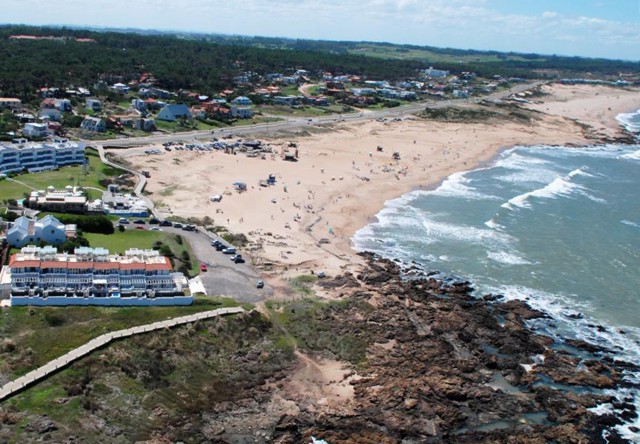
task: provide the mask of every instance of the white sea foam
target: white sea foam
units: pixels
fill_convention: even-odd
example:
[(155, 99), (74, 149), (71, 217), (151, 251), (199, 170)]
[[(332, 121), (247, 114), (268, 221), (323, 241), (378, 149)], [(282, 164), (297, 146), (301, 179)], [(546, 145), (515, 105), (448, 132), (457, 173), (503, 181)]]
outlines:
[(460, 172), (450, 175), (436, 190), (424, 192), (427, 194), (442, 197), (448, 197), (478, 200), (499, 200), (499, 197), (485, 194), (479, 192), (473, 187), (469, 185), (471, 181), (466, 175), (469, 172)]
[(568, 177), (571, 178), (578, 176), (589, 177), (593, 178), (595, 176), (585, 171), (586, 167), (582, 167), (571, 171), (568, 175)]
[(492, 218), (484, 223), (484, 225), (491, 229), (495, 230), (500, 231), (504, 230), (506, 228), (504, 226), (499, 224)]
[(450, 224), (445, 222), (439, 222), (433, 219), (423, 220), (423, 225), (427, 237), (467, 242), (484, 245), (508, 245), (514, 242), (514, 238), (506, 234), (493, 230), (486, 229), (465, 225)]
[(636, 228), (640, 228), (640, 223), (635, 222), (626, 220), (622, 220), (621, 223), (625, 225), (631, 226)]
[(620, 158), (625, 159), (636, 160), (640, 160), (640, 150), (638, 150), (631, 153), (625, 154), (621, 156), (620, 157)]
[[(601, 346), (614, 352), (617, 358), (632, 363), (640, 362), (640, 328), (634, 327), (615, 327), (606, 325), (602, 328), (594, 328), (594, 325), (603, 323), (586, 316), (575, 318), (576, 310), (580, 312), (589, 311), (589, 305), (578, 302), (574, 299), (560, 294), (553, 294), (516, 285), (505, 285), (483, 290), (495, 294), (503, 294), (507, 300), (524, 300), (533, 308), (551, 315), (558, 327), (559, 333), (548, 330), (548, 334), (556, 335), (556, 339), (571, 337)], [(640, 434), (635, 430), (640, 429), (640, 418), (636, 417), (631, 421), (615, 427), (621, 436), (632, 442), (640, 442)], [(640, 411), (640, 396), (635, 388), (620, 388), (615, 391), (606, 389), (605, 394), (616, 397), (620, 401), (627, 399), (632, 399), (636, 409)], [(610, 404), (602, 404), (590, 409), (595, 413), (600, 415), (615, 412)], [(625, 372), (624, 379), (632, 385), (640, 383), (640, 375)]]
[(588, 193), (584, 187), (573, 182), (571, 180), (577, 176), (590, 177), (596, 177), (587, 172), (581, 167), (570, 172), (564, 177), (556, 177), (552, 182), (541, 188), (513, 197), (507, 202), (500, 206), (513, 211), (516, 208), (531, 208), (529, 200), (531, 197), (542, 198), (555, 198), (559, 196), (568, 196), (577, 193), (595, 202), (605, 204), (606, 200), (599, 198)]
[(492, 260), (503, 264), (510, 265), (521, 265), (532, 264), (527, 260), (517, 255), (506, 251), (487, 251), (487, 257)]
[(506, 203), (502, 204), (501, 207), (511, 210), (515, 207), (522, 208), (530, 208), (528, 201), (529, 197), (546, 198), (553, 198), (560, 195), (569, 195), (581, 187), (562, 178), (556, 178), (555, 180), (544, 187), (536, 190), (519, 195), (511, 199)]
[(631, 113), (626, 113), (616, 116), (616, 118), (628, 131), (635, 132), (640, 132), (640, 109), (635, 112)]
[(551, 162), (537, 157), (523, 155), (516, 152), (512, 149), (504, 152), (500, 159), (495, 164), (496, 167), (502, 167), (508, 169), (519, 169), (523, 170), (530, 169), (532, 165), (547, 165)]

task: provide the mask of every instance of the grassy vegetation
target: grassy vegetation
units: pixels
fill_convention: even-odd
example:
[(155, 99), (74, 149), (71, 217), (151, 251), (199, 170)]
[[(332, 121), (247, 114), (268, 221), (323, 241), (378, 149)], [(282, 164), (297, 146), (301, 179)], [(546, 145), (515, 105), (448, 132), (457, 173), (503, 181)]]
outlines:
[[(48, 439), (52, 442), (61, 442), (70, 436), (80, 436), (83, 443), (115, 442), (119, 443), (143, 441), (164, 432), (174, 424), (189, 424), (172, 435), (172, 442), (211, 442), (201, 433), (206, 419), (193, 413), (202, 410), (213, 411), (218, 403), (253, 397), (252, 387), (260, 386), (270, 376), (288, 371), (295, 360), (291, 352), (276, 348), (270, 338), (273, 332), (272, 324), (256, 312), (243, 316), (228, 316), (137, 336), (112, 343), (107, 347), (76, 362), (70, 367), (41, 382), (6, 402), (0, 408), (0, 419), (4, 419), (0, 432), (2, 442), (33, 442), (41, 436), (26, 426), (40, 415), (48, 415), (59, 429), (50, 432)], [(94, 423), (106, 424), (98, 427), (82, 427)]]
[(281, 116), (302, 117), (311, 117), (335, 114), (337, 114), (345, 112), (343, 105), (333, 105), (321, 107), (320, 106), (316, 107), (307, 106), (296, 108), (280, 105), (260, 105), (260, 111), (265, 114)]
[(309, 275), (301, 275), (291, 279), (289, 281), (292, 287), (298, 292), (308, 297), (314, 295), (311, 285), (315, 283), (318, 279), (316, 275), (307, 274)]
[(239, 306), (232, 298), (206, 297), (197, 297), (194, 305), (179, 307), (14, 307), (0, 315), (0, 340), (5, 345), (0, 348), (0, 364), (9, 370), (15, 376), (25, 373), (54, 359), (102, 334), (109, 332), (189, 314), (225, 307)]
[(300, 93), (296, 84), (291, 84), (293, 85), (288, 85), (281, 87), (281, 90), (280, 95), (283, 96), (296, 96), (300, 95)]
[[(280, 335), (274, 339), (276, 346), (286, 349), (298, 348), (304, 351), (314, 353), (331, 353), (338, 359), (348, 361), (355, 365), (361, 365), (365, 362), (368, 343), (367, 333), (363, 331), (352, 331), (344, 327), (337, 331), (335, 325), (331, 320), (333, 315), (349, 316), (348, 312), (353, 309), (369, 311), (374, 308), (364, 302), (351, 299), (347, 299), (340, 301), (325, 302), (310, 298), (297, 301), (285, 303), (269, 301), (265, 304), (270, 313), (270, 318), (274, 324), (279, 327)], [(313, 276), (300, 276), (297, 281), (309, 282)]]
[[(440, 63), (483, 63), (513, 61), (527, 61), (521, 55), (513, 54), (474, 54), (446, 53), (442, 51), (434, 51), (427, 48), (411, 47), (411, 48), (377, 44), (375, 43), (363, 43), (349, 50), (349, 53), (390, 60), (417, 60), (435, 64)], [(533, 60), (540, 62), (546, 61), (542, 56)]]
[[(26, 186), (12, 180), (2, 179), (0, 189), (0, 201), (11, 199), (22, 199), (25, 193), (29, 193), (34, 189), (41, 190), (51, 186), (61, 189), (68, 185), (75, 186), (91, 187), (103, 190), (106, 188), (101, 185), (100, 181), (104, 179), (122, 174), (122, 171), (104, 166), (101, 161), (96, 151), (92, 149), (86, 149), (86, 155), (89, 160), (89, 164), (87, 168), (87, 174), (83, 175), (83, 167), (79, 165), (63, 167), (56, 170), (46, 171), (35, 173), (20, 174), (14, 177), (14, 179), (27, 185)], [(90, 199), (93, 193), (89, 190)]]

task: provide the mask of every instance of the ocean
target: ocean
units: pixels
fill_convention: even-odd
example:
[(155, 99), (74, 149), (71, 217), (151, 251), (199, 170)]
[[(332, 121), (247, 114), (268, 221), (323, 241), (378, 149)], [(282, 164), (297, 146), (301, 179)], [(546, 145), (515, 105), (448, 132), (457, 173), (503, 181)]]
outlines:
[[(374, 222), (358, 231), (352, 240), (357, 251), (368, 251), (408, 264), (417, 262), (425, 269), (471, 281), (479, 296), (489, 293), (503, 295), (507, 299), (521, 299), (550, 315), (552, 319), (534, 321), (531, 326), (561, 341), (565, 338), (581, 339), (606, 347), (618, 358), (640, 364), (640, 143), (636, 145), (602, 145), (579, 148), (556, 146), (516, 147), (502, 152), (490, 166), (451, 175), (436, 190), (411, 192), (387, 203)], [(618, 116), (618, 120), (631, 131), (640, 132), (640, 111)], [(640, 419), (617, 428), (620, 434), (633, 442), (640, 442), (640, 436), (632, 427), (640, 428)], [(619, 397), (632, 396), (640, 412), (640, 393), (634, 389), (625, 389), (615, 394)], [(640, 382), (640, 375), (629, 374), (625, 377), (632, 382)], [(611, 406), (604, 405), (597, 407), (598, 412), (611, 411)]]

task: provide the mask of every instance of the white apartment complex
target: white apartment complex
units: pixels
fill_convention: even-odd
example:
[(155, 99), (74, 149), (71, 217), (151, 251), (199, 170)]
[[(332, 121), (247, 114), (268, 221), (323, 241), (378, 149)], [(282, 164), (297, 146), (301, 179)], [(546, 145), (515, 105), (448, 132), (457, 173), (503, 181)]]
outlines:
[(85, 148), (84, 144), (73, 142), (63, 138), (55, 138), (50, 142), (34, 143), (26, 141), (25, 139), (16, 139), (10, 143), (0, 143), (0, 173), (19, 172), (25, 170), (32, 172), (54, 169), (58, 167), (73, 164), (82, 164), (85, 160)]
[[(173, 273), (169, 258), (160, 255), (158, 251), (134, 249), (127, 250), (124, 255), (110, 254), (107, 249), (83, 247), (75, 249), (74, 254), (58, 253), (55, 247), (47, 246), (43, 247), (29, 246), (11, 256), (8, 267), (10, 275), (12, 305), (47, 305), (49, 298), (52, 305), (100, 305), (101, 300), (107, 305), (116, 305), (108, 303), (117, 299), (120, 305), (136, 305), (134, 300), (143, 298), (151, 301), (147, 305), (154, 305), (152, 300), (172, 298), (176, 300), (172, 305), (185, 305), (192, 302), (192, 297), (184, 295), (180, 278)], [(97, 302), (89, 303), (83, 300), (88, 298), (97, 299)], [(168, 305), (159, 300), (157, 305)]]

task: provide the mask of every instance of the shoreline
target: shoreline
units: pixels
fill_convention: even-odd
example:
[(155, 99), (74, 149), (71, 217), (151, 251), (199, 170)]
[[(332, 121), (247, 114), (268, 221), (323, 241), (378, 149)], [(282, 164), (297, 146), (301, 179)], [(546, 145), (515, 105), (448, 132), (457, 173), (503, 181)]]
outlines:
[[(311, 128), (266, 139), (275, 153), (264, 160), (220, 153), (174, 152), (156, 156), (145, 156), (142, 148), (126, 150), (126, 158), (139, 169), (151, 170), (152, 177), (147, 187), (151, 198), (165, 207), (165, 216), (210, 217), (214, 225), (225, 226), (230, 232), (247, 234), (252, 244), (247, 252), (257, 265), (267, 262), (273, 264), (274, 270), (263, 274), (277, 288), (286, 288), (285, 279), (315, 270), (335, 275), (347, 269), (354, 270), (362, 263), (353, 247), (352, 236), (372, 222), (388, 202), (414, 191), (435, 189), (452, 174), (491, 165), (503, 152), (518, 146), (545, 145), (567, 145), (584, 146), (622, 137), (624, 133), (615, 116), (639, 108), (640, 90), (623, 90), (606, 87), (552, 85), (543, 87), (543, 95), (523, 107), (478, 107), (490, 117), (470, 122), (427, 120), (411, 116), (400, 121), (343, 123), (320, 129)], [(283, 162), (277, 157), (286, 149), (287, 141), (293, 141), (300, 149), (300, 162)], [(276, 174), (276, 186), (265, 188), (258, 186), (258, 179), (266, 179), (267, 174)], [(247, 192), (237, 193), (231, 184), (237, 181), (247, 182)], [(211, 203), (208, 197), (215, 194), (224, 195), (220, 203)], [(391, 153), (400, 152), (400, 161), (392, 161)], [(526, 113), (526, 118), (520, 118), (519, 113)]]

